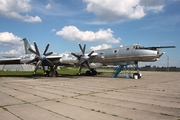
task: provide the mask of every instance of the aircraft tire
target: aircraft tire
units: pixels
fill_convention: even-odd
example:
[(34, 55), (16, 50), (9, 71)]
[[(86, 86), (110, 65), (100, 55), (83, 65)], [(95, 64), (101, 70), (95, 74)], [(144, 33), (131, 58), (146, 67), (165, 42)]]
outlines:
[(134, 80), (136, 75), (137, 75), (139, 80), (141, 77), (139, 73), (135, 73), (133, 74), (133, 78)]
[(86, 76), (90, 76), (91, 74), (89, 70), (86, 71)]
[(92, 76), (93, 76), (97, 75), (97, 71), (95, 70), (92, 71)]
[(55, 71), (50, 71), (48, 75), (50, 77), (57, 77), (58, 73), (57, 75), (57, 71), (53, 72)]
[(49, 71), (46, 71), (45, 77), (49, 77)]

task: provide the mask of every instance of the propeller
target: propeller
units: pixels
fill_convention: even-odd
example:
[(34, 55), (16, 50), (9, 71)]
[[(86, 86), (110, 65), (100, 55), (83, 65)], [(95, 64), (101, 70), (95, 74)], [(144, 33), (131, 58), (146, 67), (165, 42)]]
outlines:
[(28, 50), (36, 55), (34, 59), (27, 62), (26, 64), (28, 64), (32, 63), (36, 61), (37, 63), (34, 71), (34, 75), (35, 73), (41, 64), (43, 67), (44, 70), (44, 66), (45, 64), (49, 66), (53, 66), (52, 62), (46, 58), (48, 56), (54, 53), (52, 52), (50, 52), (46, 53), (48, 49), (50, 44), (48, 43), (43, 53), (44, 54), (40, 54), (38, 47), (36, 43), (37, 42), (34, 42), (35, 52), (33, 49), (29, 48), (27, 48)]
[(79, 76), (81, 73), (81, 71), (83, 64), (86, 64), (89, 70), (91, 70), (89, 63), (89, 60), (91, 56), (94, 52), (95, 51), (91, 51), (87, 56), (85, 53), (86, 48), (86, 44), (84, 44), (83, 49), (80, 43), (79, 45), (80, 50), (81, 49), (82, 54), (80, 55), (73, 53), (71, 53), (72, 55), (76, 57), (79, 61), (78, 64), (80, 65), (79, 70)]

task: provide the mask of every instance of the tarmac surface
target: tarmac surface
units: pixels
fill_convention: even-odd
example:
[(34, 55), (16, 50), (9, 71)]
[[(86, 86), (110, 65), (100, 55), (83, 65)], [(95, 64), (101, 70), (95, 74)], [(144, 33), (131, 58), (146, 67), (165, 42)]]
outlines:
[(180, 72), (143, 72), (143, 77), (140, 79), (114, 78), (110, 78), (110, 76), (98, 76), (92, 77), (78, 76), (60, 77), (62, 76), (56, 78), (44, 77), (21, 78), (17, 77), (0, 77), (0, 120), (180, 120)]

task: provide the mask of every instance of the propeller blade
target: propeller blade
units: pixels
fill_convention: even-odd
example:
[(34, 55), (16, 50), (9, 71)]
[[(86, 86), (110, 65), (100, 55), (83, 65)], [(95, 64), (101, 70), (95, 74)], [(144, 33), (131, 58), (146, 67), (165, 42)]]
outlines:
[(85, 54), (86, 44), (84, 44), (83, 51), (83, 56)]
[(93, 50), (92, 52), (87, 55), (90, 56), (95, 52)]
[(53, 64), (50, 60), (46, 59), (45, 61), (47, 62), (48, 66), (53, 66)]
[(38, 48), (36, 44), (36, 42), (34, 42), (34, 44), (36, 52), (36, 53), (39, 57), (40, 55)]
[(48, 49), (50, 44), (48, 43), (44, 51), (43, 55), (45, 55)]
[(43, 55), (48, 56), (52, 54), (54, 53), (52, 52), (48, 52), (50, 53), (46, 53)]
[(81, 44), (79, 44), (79, 46), (83, 54), (84, 56), (84, 54)]
[(33, 49), (29, 48), (27, 48), (28, 50), (36, 55), (38, 55)]
[(79, 70), (79, 76), (81, 73), (82, 65), (80, 65)]
[(80, 59), (79, 64), (81, 65), (86, 61), (84, 59)]
[(32, 60), (27, 62), (26, 64), (29, 64), (34, 62), (37, 61), (37, 58), (35, 58)]
[(85, 62), (89, 70), (91, 71), (91, 69), (89, 65), (89, 62), (87, 61)]
[(39, 60), (35, 68), (34, 72), (36, 72), (40, 65), (41, 65), (42, 61), (40, 60)]
[(80, 56), (75, 54), (76, 53), (71, 53), (71, 54), (79, 59), (80, 59)]

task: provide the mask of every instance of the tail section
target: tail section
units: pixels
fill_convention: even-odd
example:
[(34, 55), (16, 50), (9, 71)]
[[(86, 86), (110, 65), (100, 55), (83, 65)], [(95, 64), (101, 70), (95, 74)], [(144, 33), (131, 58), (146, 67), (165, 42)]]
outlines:
[(32, 49), (31, 46), (28, 41), (27, 38), (24, 38), (23, 40), (24, 42), (25, 54), (33, 54), (27, 49), (30, 48)]

